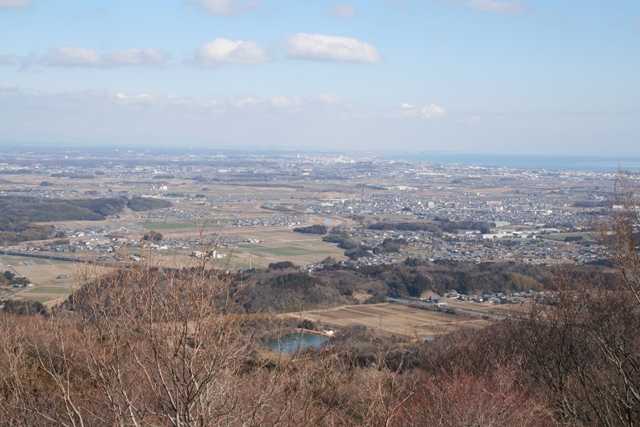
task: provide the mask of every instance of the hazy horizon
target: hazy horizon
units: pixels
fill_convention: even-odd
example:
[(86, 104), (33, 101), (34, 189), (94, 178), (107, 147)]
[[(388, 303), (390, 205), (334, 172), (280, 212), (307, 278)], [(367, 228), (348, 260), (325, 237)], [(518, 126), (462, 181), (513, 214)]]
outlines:
[(376, 1), (178, 0), (147, 2), (0, 0), (0, 129), (0, 146), (35, 143), (62, 145), (237, 148), (255, 149), (338, 150), (528, 155), (640, 156), (640, 55), (635, 55), (640, 41), (640, 3), (618, 0), (608, 2), (507, 0), (382, 0)]

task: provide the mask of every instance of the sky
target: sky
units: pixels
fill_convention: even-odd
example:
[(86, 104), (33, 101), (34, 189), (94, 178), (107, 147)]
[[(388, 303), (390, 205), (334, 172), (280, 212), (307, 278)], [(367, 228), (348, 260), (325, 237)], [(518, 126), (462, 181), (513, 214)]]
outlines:
[(227, 148), (274, 148), (406, 152), (411, 151), (486, 154), (640, 156), (640, 0), (73, 0), (0, 0), (0, 145), (35, 142), (50, 144), (127, 145)]

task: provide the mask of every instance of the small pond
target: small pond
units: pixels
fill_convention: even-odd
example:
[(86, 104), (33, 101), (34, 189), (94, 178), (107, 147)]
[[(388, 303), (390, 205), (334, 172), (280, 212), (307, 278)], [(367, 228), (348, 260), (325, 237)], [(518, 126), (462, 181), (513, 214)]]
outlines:
[(327, 341), (327, 338), (323, 336), (302, 332), (284, 336), (279, 339), (281, 340), (269, 340), (269, 349), (273, 351), (287, 353), (291, 354), (296, 352), (299, 349), (303, 349), (307, 347), (319, 347)]

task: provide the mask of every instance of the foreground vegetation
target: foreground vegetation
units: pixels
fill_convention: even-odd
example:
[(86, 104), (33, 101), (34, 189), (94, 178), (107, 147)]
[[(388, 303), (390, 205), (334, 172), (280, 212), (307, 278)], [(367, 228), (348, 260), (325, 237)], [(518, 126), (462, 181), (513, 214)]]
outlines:
[[(519, 317), (497, 321), (481, 332), (464, 330), (426, 342), (391, 342), (363, 329), (345, 328), (333, 344), (316, 351), (285, 355), (265, 352), (258, 331), (284, 332), (283, 324), (271, 316), (248, 313), (253, 295), (262, 284), (280, 292), (316, 289), (321, 279), (284, 270), (255, 282), (241, 280), (208, 265), (206, 259), (188, 269), (170, 270), (143, 264), (121, 270), (85, 285), (62, 306), (45, 315), (23, 316), (0, 314), (0, 404), (3, 414), (0, 425), (183, 426), (241, 425), (324, 426), (403, 426), (408, 425), (491, 426), (631, 426), (640, 424), (640, 266), (638, 251), (636, 197), (623, 189), (616, 204), (624, 206), (600, 225), (602, 241), (609, 249), (615, 271), (578, 274), (574, 268), (546, 271), (544, 279), (554, 291)], [(426, 266), (406, 265), (417, 270), (397, 283), (419, 285), (421, 277), (433, 279)], [(402, 276), (404, 270), (385, 270), (381, 274)], [(510, 281), (526, 281), (513, 271)], [(335, 275), (353, 274), (348, 271), (328, 270)], [(368, 342), (367, 354), (363, 354), (361, 342)]]

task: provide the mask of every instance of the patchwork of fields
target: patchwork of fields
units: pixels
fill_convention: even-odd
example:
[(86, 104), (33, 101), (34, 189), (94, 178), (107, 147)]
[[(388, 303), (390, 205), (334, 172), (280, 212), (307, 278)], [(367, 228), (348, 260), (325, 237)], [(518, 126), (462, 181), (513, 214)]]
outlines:
[(487, 325), (488, 321), (478, 317), (465, 316), (458, 314), (446, 314), (441, 312), (419, 309), (396, 304), (377, 304), (375, 305), (365, 305), (345, 306), (323, 310), (316, 310), (289, 314), (293, 317), (304, 319), (309, 319), (319, 324), (337, 327), (343, 327), (349, 325), (360, 325), (390, 335), (417, 337), (429, 337), (454, 331), (463, 327), (479, 328)]

